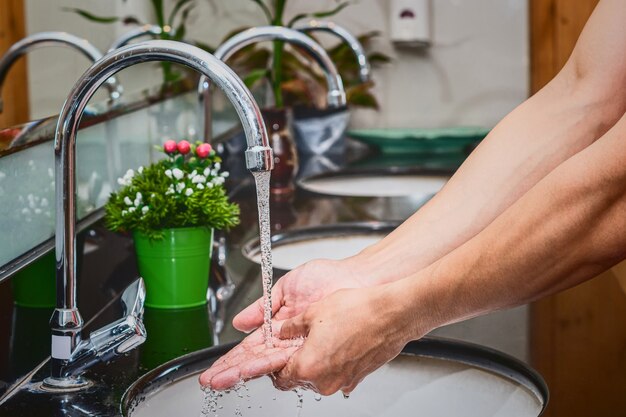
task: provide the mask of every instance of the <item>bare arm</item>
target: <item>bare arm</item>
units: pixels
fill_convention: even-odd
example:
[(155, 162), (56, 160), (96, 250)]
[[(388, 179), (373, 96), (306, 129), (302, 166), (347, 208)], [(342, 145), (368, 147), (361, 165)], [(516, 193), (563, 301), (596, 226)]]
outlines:
[[(388, 237), (353, 259), (355, 266), (365, 265), (373, 284), (395, 280), (429, 265), (473, 237), (563, 161), (587, 147), (600, 137), (619, 119), (626, 109), (626, 94), (620, 93), (626, 89), (626, 56), (620, 52), (626, 50), (626, 2), (619, 0), (602, 0), (590, 18), (567, 64), (554, 80), (501, 121), (468, 159), (439, 194)], [(394, 265), (393, 271), (384, 265)]]
[[(622, 0), (602, 0), (587, 24), (567, 64), (554, 80), (501, 121), (462, 166), (440, 193), (396, 230), (379, 243), (368, 248), (358, 255), (339, 262), (323, 261), (310, 262), (281, 278), (274, 287), (274, 312), (279, 320), (292, 317), (310, 304), (341, 288), (377, 285), (403, 278), (428, 266), (474, 237), (557, 166), (593, 143), (620, 119), (626, 107), (626, 60), (626, 25), (626, 3)], [(258, 300), (234, 318), (233, 325), (240, 330), (250, 331), (262, 324), (262, 301)]]
[(626, 115), (603, 138), (560, 165), (475, 237), (422, 271), (391, 283), (368, 288), (341, 290), (311, 305), (301, 314), (284, 322), (281, 329), (282, 340), (306, 335), (304, 343), (287, 362), (274, 381), (277, 386), (287, 390), (305, 381), (324, 394), (331, 394), (340, 389), (350, 392), (367, 375), (397, 355), (407, 341), (420, 338), (434, 328), (499, 309), (521, 304), (575, 285), (598, 274), (626, 257)]
[(491, 311), (525, 303), (573, 286), (593, 277), (626, 258), (626, 114), (603, 138), (562, 164), (474, 238), (429, 267), (407, 279), (396, 282), (394, 291), (412, 291), (413, 298), (406, 307), (417, 314), (418, 300), (428, 300), (434, 327)]

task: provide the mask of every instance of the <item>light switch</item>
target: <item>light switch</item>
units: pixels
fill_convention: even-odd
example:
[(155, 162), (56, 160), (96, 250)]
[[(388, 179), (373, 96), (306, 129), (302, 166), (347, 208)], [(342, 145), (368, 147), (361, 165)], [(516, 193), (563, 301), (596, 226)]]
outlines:
[(431, 0), (390, 0), (391, 9), (390, 18), (390, 32), (391, 40), (398, 45), (414, 47), (422, 47), (430, 45), (432, 36), (431, 31)]

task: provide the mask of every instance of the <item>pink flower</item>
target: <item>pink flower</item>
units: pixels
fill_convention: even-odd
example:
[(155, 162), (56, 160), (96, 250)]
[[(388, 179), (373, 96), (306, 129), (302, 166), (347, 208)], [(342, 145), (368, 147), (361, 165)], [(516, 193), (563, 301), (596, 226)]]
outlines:
[(211, 145), (207, 143), (204, 143), (199, 145), (196, 149), (196, 152), (199, 158), (206, 158), (210, 153), (212, 149)]
[(178, 151), (182, 154), (185, 155), (190, 152), (191, 147), (189, 142), (185, 140), (182, 140), (178, 143), (177, 147)]
[(176, 151), (177, 147), (177, 145), (175, 141), (173, 140), (168, 140), (164, 143), (163, 148), (165, 152), (165, 153), (170, 154), (174, 153)]

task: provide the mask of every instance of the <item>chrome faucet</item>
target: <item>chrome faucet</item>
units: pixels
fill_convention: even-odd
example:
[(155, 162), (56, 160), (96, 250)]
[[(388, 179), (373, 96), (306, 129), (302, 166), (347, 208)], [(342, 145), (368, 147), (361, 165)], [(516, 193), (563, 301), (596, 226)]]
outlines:
[[(2, 90), (2, 86), (9, 70), (13, 63), (20, 57), (33, 50), (43, 46), (64, 45), (75, 48), (93, 62), (101, 58), (102, 54), (95, 46), (86, 40), (65, 32), (40, 32), (28, 36), (13, 44), (0, 59), (0, 112), (3, 112)], [(105, 85), (112, 100), (120, 98), (123, 90), (121, 86), (115, 78), (110, 78)]]
[(345, 28), (332, 22), (315, 20), (310, 20), (309, 22), (294, 26), (294, 29), (303, 32), (323, 31), (334, 35), (340, 38), (351, 48), (357, 60), (359, 67), (359, 74), (361, 82), (365, 83), (370, 81), (370, 66), (364, 48), (357, 38)]
[[(321, 68), (327, 81), (328, 89), (328, 105), (332, 107), (340, 107), (346, 105), (346, 96), (341, 78), (334, 64), (324, 49), (317, 43), (309, 37), (296, 30), (279, 26), (261, 26), (246, 30), (230, 38), (217, 48), (215, 52), (215, 57), (224, 61), (228, 60), (234, 53), (247, 46), (256, 42), (276, 40), (298, 45), (306, 50)], [(204, 102), (204, 117), (205, 121), (204, 132), (204, 140), (209, 141), (212, 135), (211, 124), (212, 119), (211, 115), (210, 86), (206, 77), (201, 77), (198, 88), (200, 96)]]
[(161, 26), (147, 24), (131, 30), (123, 34), (110, 45), (108, 52), (112, 51), (126, 45), (133, 40), (143, 37), (149, 36), (153, 38), (157, 38), (164, 33), (169, 33), (172, 37), (175, 33), (174, 29), (168, 26), (162, 28)]
[(273, 155), (261, 113), (250, 92), (230, 68), (210, 54), (197, 47), (176, 41), (150, 40), (117, 49), (109, 53), (92, 65), (77, 82), (71, 91), (60, 114), (55, 136), (56, 218), (57, 307), (51, 317), (52, 343), (51, 376), (45, 380), (45, 386), (63, 389), (81, 388), (89, 384), (80, 375), (85, 368), (99, 359), (109, 360), (141, 343), (146, 336), (141, 320), (143, 301), (143, 284), (140, 278), (136, 293), (132, 291), (126, 298), (128, 318), (122, 320), (122, 327), (118, 326), (119, 321), (92, 333), (89, 341), (84, 342), (81, 336), (83, 321), (77, 308), (75, 258), (76, 242), (76, 163), (75, 146), (77, 130), (86, 105), (97, 89), (110, 77), (124, 68), (143, 62), (166, 61), (184, 65), (204, 75), (219, 86), (233, 104), (242, 122), (248, 145), (245, 155), (246, 166), (251, 171), (270, 171), (273, 167)]

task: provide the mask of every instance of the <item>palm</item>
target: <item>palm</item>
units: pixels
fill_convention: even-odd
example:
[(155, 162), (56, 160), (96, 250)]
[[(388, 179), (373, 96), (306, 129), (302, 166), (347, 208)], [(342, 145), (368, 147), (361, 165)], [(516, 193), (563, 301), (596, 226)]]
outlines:
[[(351, 269), (344, 266), (341, 261), (321, 260), (316, 260), (307, 263), (293, 270), (276, 282), (272, 290), (273, 316), (278, 320), (284, 320), (295, 316), (301, 313), (311, 304), (340, 289), (347, 288), (358, 288), (364, 286)], [(251, 331), (263, 324), (262, 301), (258, 300), (235, 317), (233, 321), (234, 328), (244, 331)]]

